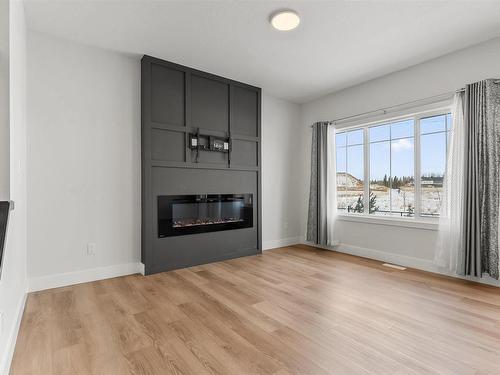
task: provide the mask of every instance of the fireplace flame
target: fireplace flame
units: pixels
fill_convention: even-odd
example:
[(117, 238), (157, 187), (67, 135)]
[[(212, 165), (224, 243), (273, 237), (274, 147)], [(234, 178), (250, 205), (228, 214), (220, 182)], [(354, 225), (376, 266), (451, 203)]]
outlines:
[(230, 223), (243, 222), (243, 219), (237, 218), (199, 218), (195, 219), (188, 219), (178, 220), (173, 222), (173, 227), (176, 228), (207, 225), (220, 224)]

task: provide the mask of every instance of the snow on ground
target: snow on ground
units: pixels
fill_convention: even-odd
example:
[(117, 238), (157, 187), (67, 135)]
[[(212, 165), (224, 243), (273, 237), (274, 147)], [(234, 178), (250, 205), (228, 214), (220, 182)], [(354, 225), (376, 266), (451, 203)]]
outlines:
[[(404, 187), (400, 189), (379, 189), (371, 191), (376, 197), (375, 206), (378, 207), (378, 215), (404, 216), (403, 213), (407, 213), (409, 208), (414, 210), (415, 202), (415, 195), (413, 187)], [(442, 187), (424, 187), (422, 191), (421, 211), (423, 215), (436, 216), (439, 214), (442, 194)], [(355, 188), (346, 192), (338, 191), (339, 208), (347, 211), (347, 207), (351, 205), (351, 209), (355, 207), (359, 197), (363, 195), (363, 190), (359, 188)], [(392, 214), (389, 212), (391, 208), (390, 205), (392, 195)]]

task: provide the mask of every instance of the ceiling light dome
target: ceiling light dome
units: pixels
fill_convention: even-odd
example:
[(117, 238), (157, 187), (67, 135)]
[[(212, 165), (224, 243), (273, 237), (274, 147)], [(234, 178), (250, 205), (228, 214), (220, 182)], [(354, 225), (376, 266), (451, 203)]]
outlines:
[(273, 13), (270, 18), (271, 25), (276, 29), (282, 31), (288, 31), (296, 28), (300, 23), (300, 18), (297, 12), (290, 10), (280, 10)]

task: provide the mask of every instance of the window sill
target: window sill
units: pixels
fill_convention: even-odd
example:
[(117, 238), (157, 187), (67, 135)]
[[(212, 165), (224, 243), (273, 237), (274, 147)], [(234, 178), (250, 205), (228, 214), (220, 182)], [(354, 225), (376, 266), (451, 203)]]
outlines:
[(403, 227), (438, 231), (438, 220), (436, 219), (425, 220), (420, 219), (408, 218), (400, 218), (382, 217), (352, 214), (338, 214), (338, 220), (353, 222), (365, 223), (379, 225), (383, 225)]

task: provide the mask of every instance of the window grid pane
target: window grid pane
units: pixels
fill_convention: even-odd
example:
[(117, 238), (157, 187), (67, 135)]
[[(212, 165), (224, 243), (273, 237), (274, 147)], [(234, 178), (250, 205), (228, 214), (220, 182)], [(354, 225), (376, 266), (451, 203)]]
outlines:
[(363, 143), (363, 129), (355, 129), (357, 130), (348, 131), (347, 134), (347, 145), (362, 145)]
[(414, 163), (415, 159), (414, 152), (414, 137), (408, 137), (391, 141), (391, 212), (392, 216), (409, 217), (414, 215), (414, 197), (415, 193), (414, 178)]
[(420, 215), (423, 217), (439, 217), (442, 203), (444, 175), (446, 168), (446, 160), (448, 148), (448, 144), (451, 127), (451, 113), (421, 119), (420, 138), (421, 145), (420, 150), (420, 187), (421, 193), (420, 198), (421, 210)]
[(345, 177), (347, 211), (350, 213), (364, 213), (363, 193), (364, 191), (364, 151), (362, 143), (361, 145), (347, 146), (347, 165)]
[(371, 143), (390, 140), (390, 124), (381, 124), (383, 125), (379, 125), (373, 126), (369, 128), (370, 142)]
[(340, 212), (359, 213), (364, 213), (363, 197), (364, 181), (364, 155), (363, 146), (364, 142), (363, 129), (354, 129), (356, 130), (341, 132), (336, 134), (336, 140), (337, 192), (337, 207)]
[(346, 146), (342, 147), (338, 147), (336, 150), (336, 156), (337, 178), (337, 207), (339, 211), (346, 211), (345, 193), (345, 189), (346, 183), (345, 185), (346, 162)]
[(378, 215), (379, 216), (390, 215), (390, 187), (391, 183), (390, 172), (390, 141), (376, 142), (370, 142), (370, 214)]
[(370, 214), (381, 216), (387, 215), (392, 216), (406, 217), (414, 215), (415, 188), (414, 183), (414, 119), (407, 119), (396, 122), (369, 127), (370, 137), (369, 147), (370, 151), (370, 195), (369, 200)]

